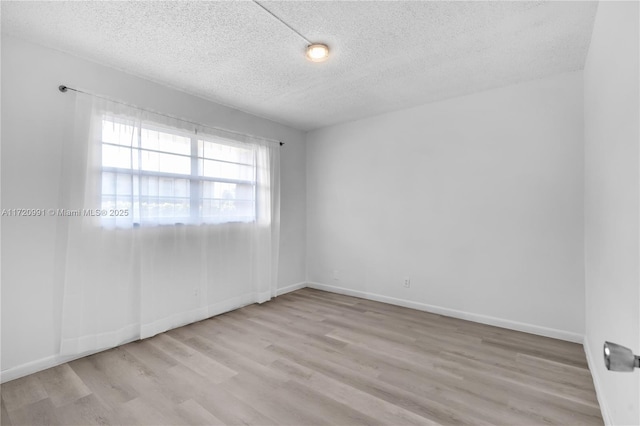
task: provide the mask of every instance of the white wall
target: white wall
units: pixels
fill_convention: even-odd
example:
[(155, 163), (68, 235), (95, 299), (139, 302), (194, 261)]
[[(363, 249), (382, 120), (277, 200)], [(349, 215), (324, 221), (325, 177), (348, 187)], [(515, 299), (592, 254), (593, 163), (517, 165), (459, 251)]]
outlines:
[[(574, 72), (387, 114), (311, 132), (307, 137), (307, 246), (308, 280), (315, 286), (493, 324), (578, 341), (582, 339), (584, 316), (583, 237), (583, 154), (582, 72)], [(401, 286), (404, 276), (411, 278), (411, 288)]]
[(585, 109), (585, 230), (586, 280), (586, 349), (605, 421), (611, 424), (640, 424), (640, 371), (633, 374), (607, 372), (602, 357), (602, 344), (607, 340), (627, 346), (640, 354), (640, 323), (639, 226), (640, 215), (639, 204), (639, 113), (639, 11), (638, 2), (601, 2), (598, 8), (589, 52), (584, 72)]
[[(268, 120), (226, 107), (96, 64), (52, 50), (2, 36), (2, 208), (57, 208), (63, 136), (70, 121), (73, 95), (59, 93), (57, 87), (61, 84), (88, 90), (146, 108), (206, 124), (284, 141), (286, 145), (281, 150), (281, 168), (282, 193), (279, 289), (305, 282), (306, 277), (305, 234), (306, 227), (305, 180), (305, 146), (303, 133)], [(58, 360), (62, 290), (53, 278), (56, 271), (56, 218), (3, 218), (2, 253), (2, 363), (3, 379), (50, 365)]]

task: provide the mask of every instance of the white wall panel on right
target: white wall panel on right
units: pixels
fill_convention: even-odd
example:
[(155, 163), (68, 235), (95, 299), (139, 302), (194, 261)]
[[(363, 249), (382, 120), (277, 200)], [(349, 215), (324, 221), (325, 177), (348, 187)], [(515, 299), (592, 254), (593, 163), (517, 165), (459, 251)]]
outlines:
[[(310, 132), (307, 136), (307, 189), (308, 281), (318, 286), (415, 307), (421, 307), (480, 321), (581, 342), (584, 320), (583, 205), (583, 74), (578, 71), (395, 112)], [(404, 276), (411, 278), (410, 288), (403, 287)]]
[(586, 349), (604, 417), (607, 423), (622, 425), (640, 425), (640, 370), (633, 373), (606, 372), (602, 357), (602, 344), (607, 340), (632, 348), (635, 353), (640, 353), (639, 196), (639, 125), (639, 20), (638, 2), (605, 2), (599, 3), (589, 52), (584, 72), (585, 112), (585, 229), (586, 281)]

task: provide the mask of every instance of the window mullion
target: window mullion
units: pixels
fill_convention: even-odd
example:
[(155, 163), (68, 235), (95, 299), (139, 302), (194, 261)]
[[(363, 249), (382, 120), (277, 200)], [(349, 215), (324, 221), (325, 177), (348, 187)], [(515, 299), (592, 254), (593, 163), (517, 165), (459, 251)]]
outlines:
[[(131, 164), (134, 171), (132, 178), (132, 202), (134, 222), (142, 222), (143, 218), (142, 203), (143, 205), (142, 188), (143, 183), (139, 172), (142, 168), (142, 153), (140, 149), (142, 145), (142, 123), (140, 120), (137, 132), (137, 144), (136, 148), (137, 156), (137, 167), (133, 168), (133, 163)], [(146, 199), (147, 203), (150, 200)]]
[(200, 186), (198, 164), (198, 141), (196, 137), (191, 137), (191, 168), (190, 191), (190, 216), (193, 223), (197, 223), (200, 212), (200, 194), (201, 190)]
[(254, 149), (254, 159), (253, 157), (254, 165), (254, 170), (253, 183), (254, 181), (253, 188), (253, 196), (254, 204), (253, 209), (256, 222), (258, 221), (259, 217), (259, 204), (260, 200), (258, 198), (258, 192), (259, 188), (258, 187), (259, 183), (258, 174), (258, 150)]

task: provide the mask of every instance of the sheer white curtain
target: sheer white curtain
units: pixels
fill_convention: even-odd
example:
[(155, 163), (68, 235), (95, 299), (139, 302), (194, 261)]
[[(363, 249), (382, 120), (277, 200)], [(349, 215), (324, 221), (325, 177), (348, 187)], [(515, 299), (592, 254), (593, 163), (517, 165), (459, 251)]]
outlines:
[(61, 354), (76, 354), (115, 346), (126, 341), (145, 337), (254, 302), (261, 303), (274, 297), (277, 277), (279, 226), (279, 147), (277, 142), (212, 129), (78, 93), (76, 100), (75, 130), (65, 147), (60, 203), (65, 212), (58, 211), (60, 246), (64, 248), (63, 300)]

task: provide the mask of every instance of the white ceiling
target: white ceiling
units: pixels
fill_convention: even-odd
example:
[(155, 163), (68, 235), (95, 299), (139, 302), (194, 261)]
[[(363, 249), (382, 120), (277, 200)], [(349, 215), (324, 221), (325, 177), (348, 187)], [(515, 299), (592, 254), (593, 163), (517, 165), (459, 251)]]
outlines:
[(50, 2), (2, 1), (2, 32), (79, 56), (227, 105), (301, 129), (307, 130), (461, 95), (583, 68), (590, 40), (597, 3), (593, 2), (315, 1), (266, 1), (261, 3), (310, 40), (328, 43), (332, 51), (328, 62), (317, 64), (304, 60), (305, 41), (251, 1), (123, 2)]

